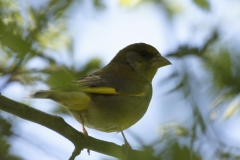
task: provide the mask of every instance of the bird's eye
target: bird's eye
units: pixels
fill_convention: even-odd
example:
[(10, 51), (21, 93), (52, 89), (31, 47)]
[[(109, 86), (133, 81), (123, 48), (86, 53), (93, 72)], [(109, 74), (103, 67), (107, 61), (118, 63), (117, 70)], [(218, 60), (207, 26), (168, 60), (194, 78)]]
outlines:
[(147, 51), (144, 51), (140, 52), (140, 53), (142, 57), (147, 57), (148, 56), (148, 52)]

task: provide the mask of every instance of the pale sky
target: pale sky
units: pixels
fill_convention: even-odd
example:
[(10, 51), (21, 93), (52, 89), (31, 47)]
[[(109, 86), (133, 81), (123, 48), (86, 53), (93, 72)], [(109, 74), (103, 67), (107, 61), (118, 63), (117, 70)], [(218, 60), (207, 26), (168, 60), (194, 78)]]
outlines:
[[(110, 61), (120, 49), (130, 44), (138, 42), (144, 42), (154, 46), (164, 55), (173, 50), (179, 45), (192, 39), (193, 45), (200, 44), (214, 26), (220, 23), (225, 27), (228, 25), (218, 20), (237, 15), (240, 17), (240, 12), (235, 9), (234, 13), (230, 12), (222, 12), (226, 6), (230, 8), (240, 7), (235, 5), (236, 1), (229, 3), (212, 0), (211, 3), (218, 4), (214, 9), (215, 15), (206, 14), (194, 7), (186, 11), (183, 11), (193, 5), (190, 0), (184, 1), (175, 0), (177, 6), (184, 9), (181, 14), (184, 18), (180, 21), (177, 16), (174, 21), (176, 28), (172, 28), (167, 22), (163, 12), (158, 10), (154, 5), (150, 4), (140, 6), (133, 10), (119, 7), (118, 1), (108, 1), (106, 10), (99, 13), (89, 13), (85, 10), (77, 12), (69, 21), (70, 32), (74, 38), (75, 63), (80, 66), (92, 58), (97, 57), (103, 60), (104, 65)], [(12, 139), (12, 150), (27, 160), (37, 159), (52, 160), (68, 159), (74, 149), (72, 143), (51, 130), (33, 123), (22, 120), (18, 118), (20, 123), (19, 127), (15, 129), (17, 134), (22, 134), (27, 139), (31, 139), (37, 146), (20, 139)], [(161, 96), (154, 92), (149, 109), (143, 118), (136, 124), (128, 129), (125, 133), (129, 142), (134, 149), (138, 149), (139, 145), (131, 136), (128, 132), (128, 130), (136, 134), (147, 143), (154, 141), (159, 137), (158, 126), (159, 125), (172, 120), (180, 123), (186, 121), (186, 115), (191, 113), (182, 113), (182, 108), (174, 108), (170, 106), (162, 106), (166, 104), (161, 103)], [(224, 128), (223, 134), (226, 138), (239, 144), (240, 140), (239, 118), (235, 118), (222, 122), (217, 122), (216, 129), (221, 130)], [(93, 137), (123, 145), (123, 141), (121, 134), (100, 132), (92, 129), (87, 129), (89, 134)], [(3, 91), (3, 95), (18, 100), (23, 100), (19, 95), (28, 95), (30, 91), (18, 85), (14, 85)], [(32, 103), (30, 104), (40, 110), (50, 113), (53, 102), (49, 100), (34, 100), (24, 100)], [(173, 66), (169, 66), (159, 69), (157, 74), (153, 82), (153, 88), (159, 87), (159, 80), (166, 75)], [(91, 151), (91, 156), (87, 156), (87, 151), (85, 150), (75, 159), (86, 159), (97, 160), (106, 156)], [(81, 124), (71, 117), (64, 117), (67, 122), (78, 130), (81, 130)], [(225, 38), (227, 40), (231, 37), (235, 37), (239, 33), (239, 29), (225, 32), (229, 32)], [(174, 113), (170, 115), (166, 115), (167, 107), (171, 107), (174, 109)], [(199, 24), (198, 21), (203, 21), (202, 26), (196, 26), (193, 28), (188, 23)], [(54, 153), (60, 157), (51, 157), (46, 152)], [(234, 29), (240, 26), (238, 21), (233, 25)], [(44, 152), (36, 146), (42, 148), (47, 151)], [(214, 24), (206, 23), (215, 20)], [(37, 88), (47, 87), (39, 85)], [(218, 15), (218, 19), (213, 17)], [(205, 32), (201, 30), (204, 28)], [(89, 15), (82, 14), (85, 13)]]

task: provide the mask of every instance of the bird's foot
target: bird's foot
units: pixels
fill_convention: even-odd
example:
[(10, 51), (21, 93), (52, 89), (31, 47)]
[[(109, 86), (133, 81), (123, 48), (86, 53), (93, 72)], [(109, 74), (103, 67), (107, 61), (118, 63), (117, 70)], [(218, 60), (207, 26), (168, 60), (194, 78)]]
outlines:
[(126, 143), (122, 145), (123, 149), (124, 157), (126, 160), (129, 160), (130, 158), (129, 153), (130, 149), (131, 151), (132, 149), (125, 136), (123, 132), (124, 131), (121, 131), (122, 137), (123, 135), (124, 143)]
[(122, 146), (124, 157), (125, 160), (130, 160), (131, 159), (130, 156), (130, 152), (132, 149), (130, 145), (128, 144), (130, 143), (126, 143), (122, 145)]
[[(88, 137), (89, 136), (87, 131), (84, 126), (84, 122), (82, 117), (81, 116), (82, 122), (82, 133), (86, 136), (84, 137)], [(91, 150), (87, 149), (88, 155), (90, 155), (90, 151)]]

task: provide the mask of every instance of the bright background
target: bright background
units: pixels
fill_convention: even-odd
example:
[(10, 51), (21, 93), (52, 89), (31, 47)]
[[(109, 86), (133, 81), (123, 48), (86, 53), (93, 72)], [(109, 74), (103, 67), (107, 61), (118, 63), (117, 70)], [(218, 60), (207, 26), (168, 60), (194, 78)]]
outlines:
[[(92, 5), (92, 1), (78, 1), (66, 14), (66, 18), (57, 23), (66, 25), (66, 32), (58, 39), (51, 40), (54, 49), (50, 47), (44, 50), (44, 53), (51, 56), (60, 64), (68, 66), (74, 65), (76, 69), (82, 67), (89, 61), (94, 58), (99, 58), (102, 62), (102, 66), (106, 65), (115, 55), (119, 50), (128, 45), (133, 43), (142, 42), (150, 44), (157, 48), (163, 56), (175, 51), (179, 46), (187, 44), (190, 47), (201, 47), (212, 34), (214, 30), (218, 30), (220, 34), (219, 45), (227, 43), (229, 47), (235, 47), (240, 41), (240, 2), (236, 0), (225, 1), (213, 0), (201, 2), (209, 3), (210, 9), (198, 6), (196, 2), (189, 0), (180, 1), (180, 0), (148, 2), (144, 2), (139, 0), (131, 1), (108, 1), (106, 0), (101, 2), (105, 7), (96, 8)], [(165, 95), (169, 88), (173, 88), (178, 85), (177, 82), (166, 83), (163, 79), (167, 77), (174, 69), (181, 70), (178, 64), (187, 62), (192, 67), (188, 68), (199, 78), (206, 73), (199, 62), (193, 59), (189, 61), (180, 61), (173, 57), (169, 58), (173, 65), (159, 69), (153, 81), (154, 93), (148, 111), (140, 121), (125, 131), (125, 134), (129, 142), (134, 149), (139, 149), (144, 144), (149, 145), (153, 142), (162, 138), (161, 126), (185, 126), (185, 124), (191, 125), (192, 112), (191, 108), (185, 101), (186, 99), (178, 94), (170, 96)], [(58, 134), (40, 125), (15, 117), (10, 116), (14, 125), (13, 131), (18, 135), (8, 140), (11, 145), (11, 152), (27, 160), (36, 159), (53, 160), (68, 159), (74, 148), (71, 142)], [(18, 83), (13, 83), (1, 90), (1, 94), (14, 100), (26, 103), (33, 107), (45, 112), (53, 114), (56, 103), (49, 100), (26, 99), (25, 97), (34, 91), (40, 89), (48, 89), (49, 87), (43, 83), (38, 83), (34, 86), (22, 85)], [(235, 109), (228, 119), (219, 118), (211, 123), (211, 128), (208, 134), (214, 136), (213, 130), (217, 134), (222, 143), (226, 143), (234, 147), (240, 147), (240, 129), (239, 125), (240, 119)], [(113, 142), (121, 145), (123, 140), (120, 134), (112, 133), (105, 133), (87, 128), (89, 135), (99, 139)], [(196, 87), (200, 93), (198, 98), (202, 101), (200, 110), (203, 116), (208, 120), (211, 114), (210, 110), (212, 99), (205, 95), (201, 97), (201, 94), (205, 94), (206, 88)], [(42, 1), (27, 0), (25, 1), (17, 1), (17, 6), (20, 10), (25, 21), (29, 18), (25, 11), (30, 5), (37, 10), (37, 9), (49, 1), (46, 0)], [(207, 144), (198, 150), (203, 159), (212, 159), (215, 155), (215, 149), (212, 149), (211, 144)], [(85, 149), (76, 159), (115, 159), (92, 151), (89, 157)], [(29, 68), (44, 68), (50, 64), (40, 59), (36, 58), (25, 64)], [(58, 113), (61, 116), (71, 125), (78, 130), (81, 130), (81, 125), (71, 117), (64, 114)], [(69, 44), (74, 58), (69, 57), (69, 50), (57, 41), (59, 41)], [(58, 26), (54, 25), (55, 22), (48, 21), (48, 27), (52, 30), (58, 32)], [(207, 140), (197, 140), (194, 150)], [(181, 145), (188, 145), (189, 141), (179, 140)], [(5, 83), (6, 77), (0, 78), (0, 85)], [(239, 105), (239, 97), (233, 100)], [(9, 114), (1, 113), (5, 117), (9, 117)], [(224, 110), (220, 108), (220, 112), (224, 114)], [(205, 81), (206, 87), (210, 85)], [(158, 150), (159, 146), (154, 148)]]

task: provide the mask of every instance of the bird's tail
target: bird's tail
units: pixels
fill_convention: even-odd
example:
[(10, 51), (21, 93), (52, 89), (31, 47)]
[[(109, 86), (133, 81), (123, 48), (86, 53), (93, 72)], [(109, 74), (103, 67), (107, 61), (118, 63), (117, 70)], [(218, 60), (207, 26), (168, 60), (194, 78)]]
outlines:
[(78, 110), (83, 110), (87, 108), (89, 103), (91, 100), (89, 96), (85, 93), (81, 92), (61, 92), (46, 90), (41, 90), (43, 91), (38, 91), (34, 93), (29, 95), (28, 97), (31, 98), (38, 98), (47, 99), (51, 99), (55, 101), (69, 109)]
[(46, 99), (50, 98), (50, 95), (52, 91), (44, 90), (40, 90), (42, 91), (38, 91), (34, 93), (29, 95), (28, 98), (41, 98)]

